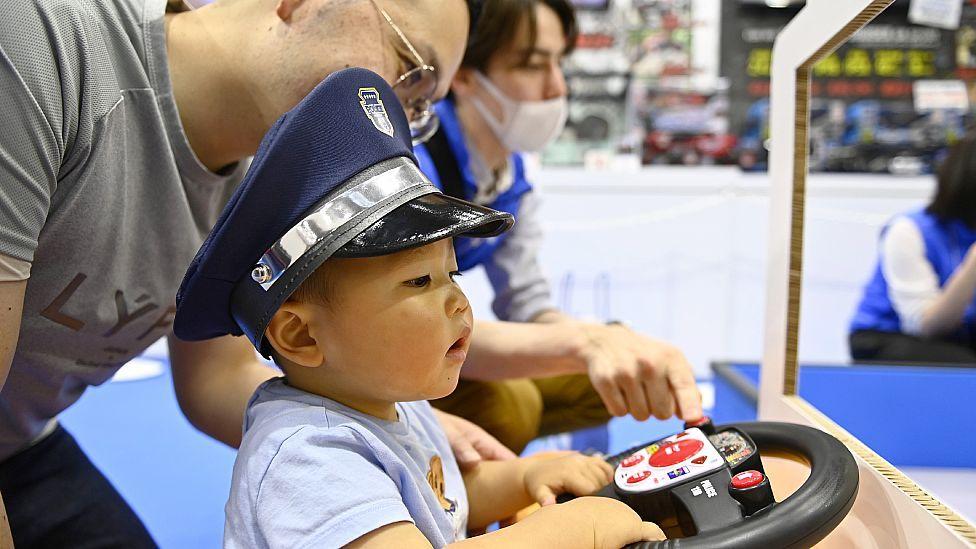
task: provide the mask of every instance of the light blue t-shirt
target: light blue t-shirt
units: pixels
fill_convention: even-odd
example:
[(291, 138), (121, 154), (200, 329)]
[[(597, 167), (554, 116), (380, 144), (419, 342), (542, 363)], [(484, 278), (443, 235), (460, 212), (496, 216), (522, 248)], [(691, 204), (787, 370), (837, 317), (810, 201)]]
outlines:
[(414, 523), (436, 549), (465, 537), (468, 505), (463, 479), (441, 427), (426, 401), (397, 403), (398, 421), (386, 421), (357, 411), (326, 398), (295, 389), (281, 377), (261, 384), (248, 405), (243, 440), (234, 467), (231, 493), (226, 508), (224, 548), (260, 548), (339, 547), (387, 524), (406, 521)]

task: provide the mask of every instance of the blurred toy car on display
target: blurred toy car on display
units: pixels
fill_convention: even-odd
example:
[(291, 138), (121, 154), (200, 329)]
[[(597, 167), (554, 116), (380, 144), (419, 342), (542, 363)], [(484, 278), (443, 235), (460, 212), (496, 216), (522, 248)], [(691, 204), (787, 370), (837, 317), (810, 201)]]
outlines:
[(719, 164), (733, 163), (737, 138), (733, 135), (727, 133), (715, 134), (708, 133), (702, 134), (691, 132), (673, 132), (657, 130), (648, 133), (645, 139), (642, 160), (643, 164), (681, 164), (686, 165)]
[[(955, 110), (935, 110), (918, 113), (910, 103), (869, 99), (846, 104), (843, 100), (836, 99), (828, 100), (815, 98), (811, 101), (809, 134), (811, 144), (809, 166), (811, 171), (888, 173), (896, 175), (915, 175), (931, 173), (946, 154), (948, 147), (961, 138), (965, 131), (966, 115)], [(746, 171), (761, 171), (767, 169), (769, 104), (767, 99), (760, 99), (750, 106), (736, 152), (739, 166)]]
[(711, 94), (677, 91), (666, 91), (660, 92), (649, 90), (641, 102), (636, 102), (636, 109), (646, 131), (643, 146), (642, 163), (647, 164), (677, 164), (690, 165), (734, 163), (737, 138), (728, 132), (727, 101), (722, 93)]
[(931, 173), (945, 155), (947, 147), (963, 136), (964, 130), (964, 116), (957, 111), (941, 110), (919, 113), (909, 104), (901, 102), (886, 102), (875, 100), (862, 100), (847, 106), (845, 128), (839, 149), (827, 157), (822, 168), (827, 171), (852, 171), (912, 175)]

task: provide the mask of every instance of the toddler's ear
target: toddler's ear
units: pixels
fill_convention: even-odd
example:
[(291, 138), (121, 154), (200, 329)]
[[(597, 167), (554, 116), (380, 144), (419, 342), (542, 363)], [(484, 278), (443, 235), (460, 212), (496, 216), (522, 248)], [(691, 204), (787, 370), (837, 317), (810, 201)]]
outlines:
[(314, 313), (310, 307), (300, 302), (286, 301), (273, 316), (266, 329), (265, 336), (274, 348), (280, 357), (300, 366), (309, 367), (317, 367), (323, 365), (325, 359), (324, 354), (318, 343), (311, 335), (309, 331), (310, 316)]

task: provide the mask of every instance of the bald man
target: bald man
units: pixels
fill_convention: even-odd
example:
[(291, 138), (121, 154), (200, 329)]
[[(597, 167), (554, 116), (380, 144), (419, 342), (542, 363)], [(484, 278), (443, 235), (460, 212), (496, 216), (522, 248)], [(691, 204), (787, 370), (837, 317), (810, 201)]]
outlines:
[[(277, 373), (258, 361), (244, 337), (188, 344), (170, 337), (176, 291), (191, 258), (241, 179), (246, 163), (273, 122), (331, 72), (347, 66), (365, 67), (398, 84), (397, 95), (418, 122), (424, 122), (424, 106), (445, 94), (461, 59), (470, 19), (464, 0), (222, 0), (195, 11), (164, 15), (166, 0), (6, 0), (0, 14), (0, 379), (0, 487), (14, 540), (21, 547), (41, 546), (154, 547), (153, 541), (131, 509), (55, 419), (90, 386), (104, 383), (124, 364), (162, 336), (168, 337), (174, 385), (182, 411), (198, 429), (232, 446), (239, 444), (245, 403), (258, 384)], [(11, 544), (5, 521), (0, 521), (0, 548)], [(425, 64), (430, 67), (419, 79), (400, 77)]]

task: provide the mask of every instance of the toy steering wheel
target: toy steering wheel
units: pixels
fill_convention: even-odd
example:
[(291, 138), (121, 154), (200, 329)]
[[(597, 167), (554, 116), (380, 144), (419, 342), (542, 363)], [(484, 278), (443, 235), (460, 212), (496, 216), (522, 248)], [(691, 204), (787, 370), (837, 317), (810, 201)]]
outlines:
[[(809, 547), (822, 539), (836, 527), (852, 508), (858, 488), (858, 468), (853, 456), (837, 439), (817, 429), (788, 423), (762, 422), (731, 424), (715, 427), (708, 418), (703, 418), (675, 435), (630, 449), (607, 460), (615, 469), (613, 482), (594, 495), (619, 499), (629, 505), (646, 521), (654, 522), (672, 532), (679, 531), (684, 537), (662, 541), (631, 544), (627, 549), (765, 549), (787, 547)], [(779, 451), (802, 456), (811, 464), (810, 475), (797, 491), (781, 502), (775, 501), (760, 460), (760, 452)]]

